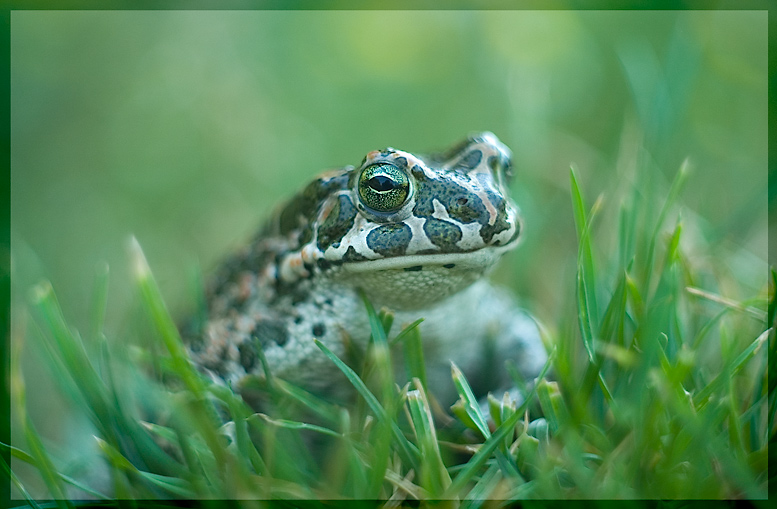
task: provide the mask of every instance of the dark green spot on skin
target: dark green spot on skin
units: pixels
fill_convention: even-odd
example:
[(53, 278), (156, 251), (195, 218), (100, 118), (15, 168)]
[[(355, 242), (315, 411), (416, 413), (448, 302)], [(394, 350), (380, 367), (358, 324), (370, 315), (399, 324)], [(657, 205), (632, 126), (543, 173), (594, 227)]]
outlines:
[[(281, 278), (275, 278), (274, 283), (275, 292), (270, 298), (269, 304), (273, 306), (277, 305), (279, 301), (290, 301), (293, 306), (308, 299), (309, 295), (309, 288), (304, 284), (310, 280), (305, 279), (288, 282)], [(265, 347), (265, 342), (261, 344)]]
[(416, 180), (422, 180), (420, 179), (426, 180), (426, 177), (422, 169), (419, 165), (414, 165), (410, 170), (410, 172)]
[(313, 335), (318, 338), (322, 337), (326, 332), (326, 328), (324, 324), (322, 323), (317, 323), (313, 325), (312, 330)]
[[(202, 366), (214, 372), (219, 376), (223, 378), (228, 374), (229, 370), (225, 363), (219, 360), (211, 360), (211, 361), (206, 360), (202, 362)], [(223, 350), (218, 356), (219, 359), (226, 358)]]
[(404, 268), (404, 270), (409, 272), (420, 271), (422, 270), (422, 266), (420, 265), (416, 265), (418, 266), (413, 266)]
[(513, 175), (512, 162), (509, 158), (492, 155), (487, 159), (487, 164), (491, 171), (494, 178), (498, 178), (501, 173), (504, 182), (509, 183), (512, 179)]
[(508, 244), (514, 241), (520, 236), (522, 228), (522, 222), (518, 219), (515, 224), (514, 232), (510, 239), (505, 243), (509, 243)]
[(469, 223), (477, 221), (485, 225), (488, 221), (488, 212), (478, 197), (470, 194), (466, 188), (457, 184), (451, 178), (442, 178), (435, 180), (429, 180), (417, 166), (411, 170), (417, 184), (416, 204), (413, 210), (414, 216), (432, 218), (434, 211), (434, 199), (438, 200), (448, 212), (450, 217), (462, 223)]
[(384, 256), (399, 256), (404, 254), (412, 236), (411, 230), (409, 226), (403, 223), (395, 223), (381, 226), (371, 231), (367, 236), (367, 245), (374, 251)]
[[(263, 267), (271, 260), (271, 254), (262, 248), (258, 241), (254, 241), (250, 245), (246, 246), (224, 262), (214, 276), (212, 289), (209, 290), (209, 295), (218, 295), (224, 293), (226, 289), (233, 285), (241, 285), (244, 279), (252, 279), (258, 268)], [(236, 296), (232, 301), (234, 306), (241, 305), (251, 295), (243, 295), (241, 291), (237, 293), (244, 297)]]
[(278, 222), (279, 234), (286, 235), (298, 228), (304, 220), (314, 214), (318, 206), (317, 202), (307, 199), (304, 194), (300, 194), (291, 199), (284, 207), (281, 211), (279, 217)]
[(499, 159), (496, 155), (492, 155), (488, 157), (487, 161), (487, 165), (494, 173), (498, 170), (499, 166)]
[(286, 235), (300, 228), (315, 219), (317, 211), (322, 201), (333, 192), (339, 189), (345, 189), (348, 185), (348, 172), (332, 177), (315, 179), (303, 191), (292, 198), (283, 208), (278, 217), (277, 225), (279, 234)]
[(462, 237), (461, 229), (456, 225), (447, 221), (432, 218), (428, 218), (424, 224), (423, 228), (430, 241), (435, 245), (441, 248), (442, 252), (454, 252), (460, 250), (456, 243), (460, 241)]
[(490, 244), (493, 236), (511, 227), (507, 220), (506, 209), (506, 201), (500, 198), (498, 203), (499, 207), (498, 208), (497, 219), (493, 225), (485, 224), (480, 230), (480, 235), (485, 244)]
[(284, 346), (288, 340), (288, 332), (283, 322), (278, 320), (269, 319), (258, 321), (253, 332), (263, 348), (267, 348), (273, 346), (273, 345)]
[(459, 169), (470, 170), (475, 168), (479, 165), (482, 158), (482, 150), (474, 149), (461, 158), (452, 169)]
[(313, 236), (313, 229), (311, 224), (307, 224), (301, 232), (299, 239), (299, 245), (303, 246), (303, 245), (307, 244), (312, 240)]
[(483, 220), (487, 212), (480, 199), (476, 196), (466, 197), (465, 195), (452, 199), (446, 208), (450, 217), (464, 223), (470, 223), (477, 220)]
[(253, 340), (250, 339), (245, 341), (238, 346), (239, 358), (239, 362), (246, 372), (250, 372), (256, 364), (258, 357), (257, 349)]
[(357, 252), (353, 246), (349, 246), (342, 258), (343, 262), (354, 262), (365, 261), (369, 259)]
[(324, 221), (318, 229), (318, 238), (317, 242), (319, 249), (323, 251), (332, 245), (340, 242), (345, 235), (352, 227), (357, 214), (357, 210), (347, 195), (338, 195), (336, 203)]
[(308, 294), (301, 286), (292, 283), (289, 287), (283, 294), (291, 297), (291, 301), (293, 305), (296, 305), (307, 300), (308, 298)]
[(452, 264), (444, 264), (443, 267), (447, 269), (451, 269), (455, 267), (455, 264), (451, 263)]

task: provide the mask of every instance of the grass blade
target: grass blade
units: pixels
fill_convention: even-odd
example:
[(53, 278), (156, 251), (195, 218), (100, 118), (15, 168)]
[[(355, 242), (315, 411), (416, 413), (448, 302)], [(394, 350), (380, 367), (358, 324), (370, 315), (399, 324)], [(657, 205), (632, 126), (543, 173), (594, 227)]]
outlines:
[(70, 378), (84, 398), (88, 408), (92, 411), (92, 423), (113, 443), (117, 443), (118, 439), (113, 431), (107, 424), (112, 421), (113, 414), (104, 385), (88, 356), (79, 337), (68, 328), (55, 294), (49, 282), (43, 282), (33, 289), (31, 293), (31, 300), (39, 316), (45, 325), (45, 331), (49, 334), (43, 334), (44, 339), (51, 343), (58, 359), (62, 361)]
[(588, 216), (586, 216), (582, 195), (577, 180), (574, 169), (570, 167), (570, 178), (574, 217), (579, 243), (577, 263), (576, 290), (579, 326), (582, 340), (590, 362), (595, 362), (596, 357), (595, 350), (594, 331), (599, 331), (599, 315), (596, 295), (595, 274), (590, 236), (590, 228), (594, 217), (601, 206), (601, 196), (594, 204)]
[(431, 410), (422, 385), (418, 379), (414, 379), (415, 390), (407, 392), (407, 404), (409, 408), (415, 432), (420, 448), (421, 454), (424, 459), (421, 472), (421, 484), (429, 493), (432, 499), (438, 498), (450, 484), (451, 480), (443, 462), (440, 451)]
[(585, 278), (583, 272), (582, 267), (578, 266), (576, 291), (578, 308), (578, 322), (582, 340), (590, 362), (595, 364), (596, 360), (596, 355), (594, 342), (593, 327), (591, 321), (591, 312), (588, 298), (589, 292), (586, 286)]
[(130, 240), (130, 249), (133, 262), (135, 279), (147, 312), (160, 335), (166, 348), (173, 359), (175, 370), (192, 393), (199, 398), (204, 398), (204, 385), (188, 362), (188, 357), (174, 321), (168, 311), (156, 282), (153, 276), (137, 239), (133, 236)]
[(389, 345), (393, 346), (402, 341), (405, 340), (405, 337), (410, 334), (417, 331), (417, 327), (424, 321), (424, 318), (419, 318), (405, 327), (400, 332), (397, 336), (390, 340)]
[(265, 414), (257, 413), (248, 419), (254, 419), (259, 418), (271, 425), (287, 429), (298, 430), (307, 430), (338, 438), (344, 438), (340, 433), (325, 427), (312, 424), (284, 419), (274, 419)]
[(457, 402), (466, 414), (469, 419), (485, 439), (488, 439), (491, 435), (485, 418), (481, 411), (479, 403), (475, 397), (466, 379), (461, 371), (455, 363), (451, 362), (452, 379), (460, 398)]
[(2, 470), (8, 477), (11, 481), (12, 485), (20, 492), (23, 498), (27, 501), (28, 505), (34, 509), (40, 509), (40, 507), (34, 500), (26, 489), (21, 481), (11, 469), (2, 456), (0, 456), (0, 466), (2, 466)]
[(46, 486), (50, 493), (52, 498), (57, 499), (57, 505), (62, 508), (72, 507), (70, 503), (66, 501), (65, 489), (50, 457), (45, 448), (41, 437), (36, 430), (31, 418), (27, 413), (26, 398), (26, 388), (24, 378), (21, 369), (21, 356), (23, 344), (20, 338), (12, 345), (11, 357), (10, 390), (10, 399), (14, 409), (17, 421), (21, 424), (26, 442), (30, 448), (31, 452), (29, 456), (34, 459), (34, 463), (41, 475)]
[(90, 340), (96, 344), (102, 336), (107, 304), (107, 299), (109, 272), (108, 264), (103, 262), (98, 265), (95, 276), (94, 291), (92, 299)]
[(598, 308), (594, 285), (595, 277), (594, 263), (590, 238), (590, 230), (593, 219), (601, 206), (601, 197), (597, 200), (586, 217), (584, 202), (574, 169), (570, 167), (570, 180), (573, 205), (573, 212), (579, 245), (578, 254), (578, 271), (584, 283), (579, 289), (585, 291), (586, 308), (589, 312), (588, 320), (594, 330), (598, 330)]
[(428, 389), (422, 342), (420, 332), (417, 326), (421, 323), (422, 319), (419, 319), (401, 331), (399, 335), (395, 339), (403, 341), (405, 366), (407, 374), (410, 378), (418, 378), (425, 390)]
[[(371, 330), (372, 340), (369, 345), (369, 354), (368, 365), (364, 374), (366, 380), (371, 375), (376, 376), (378, 383), (382, 390), (382, 401), (384, 405), (391, 405), (394, 384), (393, 377), (393, 370), (387, 338), (387, 331), (393, 321), (393, 315), (379, 316), (362, 290), (361, 297), (367, 312)], [(369, 369), (369, 361), (372, 361), (373, 370)]]
[(391, 423), (391, 429), (394, 440), (400, 454), (403, 460), (418, 470), (419, 464), (419, 451), (408, 442), (397, 425), (389, 416), (373, 394), (369, 390), (359, 376), (320, 341), (314, 338), (315, 343), (323, 352), (344, 374), (362, 397), (379, 420)]
[(697, 409), (705, 404), (710, 396), (715, 392), (720, 390), (728, 384), (730, 379), (734, 377), (744, 366), (750, 359), (756, 355), (761, 348), (768, 340), (769, 336), (773, 329), (769, 328), (761, 334), (732, 361), (730, 365), (714, 378), (710, 383), (694, 396), (693, 403)]
[[(669, 209), (673, 206), (680, 194), (687, 180), (689, 173), (689, 161), (687, 158), (681, 165), (673, 180), (666, 198), (664, 201), (657, 220), (654, 227), (647, 250), (647, 257), (643, 279), (646, 285), (650, 285), (653, 269), (656, 245), (661, 227), (662, 227)], [(644, 286), (643, 293), (647, 295), (649, 286)]]

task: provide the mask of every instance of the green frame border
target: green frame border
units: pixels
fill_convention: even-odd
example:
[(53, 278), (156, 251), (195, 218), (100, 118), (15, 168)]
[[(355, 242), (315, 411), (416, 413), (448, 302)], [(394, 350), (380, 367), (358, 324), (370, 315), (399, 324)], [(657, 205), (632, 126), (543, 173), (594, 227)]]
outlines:
[[(11, 137), (10, 76), (11, 12), (15, 10), (341, 10), (562, 10), (570, 9), (595, 10), (769, 10), (769, 41), (768, 124), (770, 128), (768, 166), (769, 264), (777, 267), (777, 134), (777, 8), (777, 3), (766, 0), (655, 0), (651, 1), (625, 0), (451, 0), (389, 0), (378, 6), (364, 8), (364, 0), (192, 0), (186, 1), (156, 0), (50, 0), (46, 3), (29, 0), (8, 0), (0, 9), (0, 141), (0, 246), (0, 329), (3, 339), (0, 355), (0, 373), (4, 390), (0, 394), (0, 409), (6, 410), (0, 420), (0, 442), (10, 443), (9, 353), (10, 343), (10, 198)], [(629, 501), (632, 507), (657, 507), (676, 508), (693, 506), (708, 507), (712, 504), (717, 507), (768, 507), (767, 501), (671, 501), (651, 501)], [(185, 507), (200, 503), (192, 501), (118, 501), (113, 503), (97, 502), (76, 503), (80, 506), (107, 507), (126, 506)], [(524, 503), (524, 507), (559, 507), (570, 508), (594, 506), (623, 507), (623, 502), (540, 501)], [(777, 441), (773, 436), (769, 458), (769, 496), (777, 496)], [(0, 473), (0, 507), (22, 506), (23, 500), (10, 500), (10, 480)], [(201, 504), (217, 507), (238, 506), (226, 501), (209, 501)], [(280, 506), (309, 507), (314, 504), (288, 501)], [(3, 459), (10, 465), (9, 453), (3, 452)], [(330, 503), (320, 504), (316, 507), (334, 505)], [(41, 506), (52, 507), (51, 502)], [(383, 505), (376, 501), (375, 506)]]

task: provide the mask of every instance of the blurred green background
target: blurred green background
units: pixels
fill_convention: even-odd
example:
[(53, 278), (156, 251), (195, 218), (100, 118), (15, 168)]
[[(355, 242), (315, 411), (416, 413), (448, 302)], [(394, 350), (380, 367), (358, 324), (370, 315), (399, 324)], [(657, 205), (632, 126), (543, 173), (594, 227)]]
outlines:
[[(630, 12), (514, 11), (252, 11), (248, 12), (118, 11), (13, 11), (11, 39), (12, 168), (11, 173), (12, 297), (17, 320), (29, 287), (44, 277), (51, 280), (67, 318), (77, 327), (87, 330), (92, 283), (97, 263), (107, 260), (112, 270), (106, 335), (119, 338), (133, 296), (127, 247), (129, 235), (137, 236), (174, 312), (181, 314), (193, 304), (192, 275), (199, 265), (206, 273), (230, 250), (245, 240), (274, 208), (322, 169), (358, 163), (369, 150), (391, 146), (420, 153), (444, 149), (471, 131), (492, 130), (513, 150), (516, 173), (512, 192), (524, 212), (525, 242), (500, 267), (500, 280), (515, 287), (525, 306), (551, 327), (572, 301), (577, 243), (569, 194), (569, 166), (574, 163), (590, 205), (596, 196), (632, 184), (634, 171), (654, 172), (656, 185), (668, 184), (687, 157), (692, 171), (683, 197), (685, 214), (694, 216), (714, 250), (698, 256), (733, 253), (730, 270), (742, 284), (742, 299), (762, 289), (767, 273), (767, 13), (763, 11)], [(617, 203), (610, 203), (599, 219), (616, 236)], [(31, 400), (47, 399), (30, 386)]]

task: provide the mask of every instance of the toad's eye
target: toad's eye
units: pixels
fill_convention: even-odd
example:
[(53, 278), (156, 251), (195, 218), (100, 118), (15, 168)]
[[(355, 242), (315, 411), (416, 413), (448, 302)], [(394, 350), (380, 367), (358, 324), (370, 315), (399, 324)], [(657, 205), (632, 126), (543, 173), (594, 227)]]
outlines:
[(409, 196), (410, 184), (407, 174), (392, 164), (384, 163), (379, 163), (368, 166), (361, 172), (358, 182), (358, 193), (363, 205), (377, 212), (394, 212), (403, 206)]

